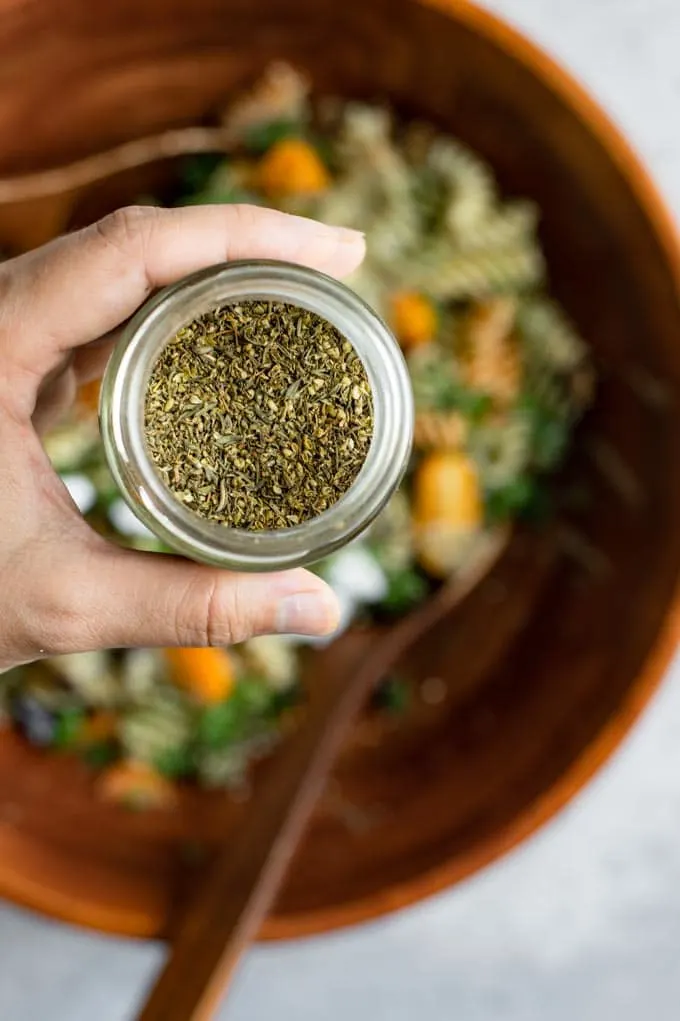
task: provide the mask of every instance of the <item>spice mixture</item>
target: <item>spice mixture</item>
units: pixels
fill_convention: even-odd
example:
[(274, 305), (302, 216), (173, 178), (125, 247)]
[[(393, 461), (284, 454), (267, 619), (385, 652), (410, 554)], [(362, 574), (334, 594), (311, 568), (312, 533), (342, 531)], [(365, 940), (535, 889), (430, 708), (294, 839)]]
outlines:
[(373, 420), (371, 391), (364, 367), (351, 344), (323, 317), (296, 306), (274, 302), (252, 301), (221, 306), (186, 325), (162, 351), (149, 380), (145, 405), (145, 432), (149, 452), (165, 483), (182, 502), (199, 515), (232, 527), (249, 530), (290, 528), (329, 509), (351, 486), (365, 461), (370, 446)]

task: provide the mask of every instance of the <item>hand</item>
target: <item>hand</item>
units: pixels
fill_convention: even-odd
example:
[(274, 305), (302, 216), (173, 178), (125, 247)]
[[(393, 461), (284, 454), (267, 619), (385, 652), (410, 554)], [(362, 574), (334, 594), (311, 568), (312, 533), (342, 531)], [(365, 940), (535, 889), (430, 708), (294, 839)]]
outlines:
[(101, 374), (117, 328), (151, 292), (193, 271), (231, 258), (270, 258), (298, 262), (339, 276), (349, 273), (360, 263), (365, 249), (361, 235), (268, 210), (239, 206), (201, 206), (170, 210), (126, 208), (88, 228), (0, 266), (0, 485), (2, 489), (0, 544), (0, 670), (47, 655), (109, 647), (226, 645), (267, 631), (327, 635), (337, 626), (338, 608), (331, 590), (304, 569), (265, 575), (229, 574), (173, 557), (123, 551), (89, 529), (48, 460), (37, 434), (72, 401), (78, 385)]

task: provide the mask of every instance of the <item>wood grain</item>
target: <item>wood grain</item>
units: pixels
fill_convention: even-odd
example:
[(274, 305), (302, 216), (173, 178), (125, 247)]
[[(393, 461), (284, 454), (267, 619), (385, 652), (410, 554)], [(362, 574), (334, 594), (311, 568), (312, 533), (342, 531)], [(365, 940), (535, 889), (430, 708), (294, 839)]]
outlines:
[[(680, 464), (674, 446), (680, 427), (680, 263), (673, 227), (642, 167), (604, 115), (549, 59), (496, 19), (457, 0), (193, 0), (115, 0), (94, 6), (83, 0), (15, 0), (0, 7), (0, 175), (45, 169), (157, 131), (211, 123), (231, 91), (256, 77), (269, 60), (282, 56), (305, 67), (319, 90), (364, 97), (388, 97), (400, 111), (430, 118), (463, 138), (492, 163), (506, 192), (531, 197), (542, 206), (542, 235), (556, 292), (594, 349), (602, 377), (597, 406), (584, 428), (584, 444), (569, 470), (586, 483), (591, 499), (571, 521), (611, 568), (595, 579), (562, 559), (532, 588), (538, 547), (533, 537), (517, 536), (507, 556), (458, 613), (439, 624), (414, 657), (417, 680), (439, 677), (450, 694), (440, 706), (418, 705), (403, 727), (385, 727), (378, 746), (367, 724), (360, 725), (339, 758), (330, 795), (321, 802), (263, 934), (278, 937), (324, 930), (394, 909), (464, 877), (523, 838), (574, 794), (621, 740), (659, 681), (678, 636), (677, 584), (680, 567)], [(107, 930), (147, 936), (167, 933), (200, 868), (188, 863), (188, 843), (211, 853), (242, 824), (247, 808), (206, 792), (183, 790), (177, 813), (136, 816), (97, 803), (85, 768), (70, 760), (47, 759), (8, 734), (0, 737), (0, 893), (37, 908)], [(36, 243), (63, 225), (74, 225), (168, 177), (167, 163), (66, 196), (62, 204), (0, 209), (0, 245), (12, 249)], [(585, 440), (610, 443), (637, 480), (644, 499), (635, 507), (622, 502), (585, 456)], [(666, 400), (652, 401), (649, 381), (663, 380)], [(473, 669), (482, 653), (489, 655), (483, 670)], [(478, 624), (483, 607), (490, 623), (486, 630)]]

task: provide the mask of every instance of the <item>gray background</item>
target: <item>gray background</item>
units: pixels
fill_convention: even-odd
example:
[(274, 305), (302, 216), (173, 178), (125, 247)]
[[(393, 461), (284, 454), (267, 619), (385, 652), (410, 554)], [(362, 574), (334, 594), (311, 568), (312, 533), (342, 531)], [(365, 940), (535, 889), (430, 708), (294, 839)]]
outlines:
[[(275, 1017), (280, 1021), (339, 1021), (349, 1016), (394, 1021), (575, 1021), (637, 1021), (648, 1014), (658, 1021), (677, 1021), (680, 1013), (680, 661), (651, 709), (619, 755), (580, 799), (552, 825), (504, 862), (440, 898), (386, 921), (329, 938), (257, 949), (249, 955), (219, 1019), (242, 1021)], [(567, 63), (615, 116), (652, 167), (676, 214), (680, 213), (680, 4), (673, 0), (496, 0), (488, 5), (520, 25)], [(0, 906), (0, 1019), (7, 1021), (127, 1021), (162, 957), (160, 947), (95, 937)]]

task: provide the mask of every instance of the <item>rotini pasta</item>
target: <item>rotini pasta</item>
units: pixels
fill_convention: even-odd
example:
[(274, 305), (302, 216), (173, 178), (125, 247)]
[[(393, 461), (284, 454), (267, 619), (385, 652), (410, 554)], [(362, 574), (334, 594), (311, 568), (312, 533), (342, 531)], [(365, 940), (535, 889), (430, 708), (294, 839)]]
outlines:
[(572, 391), (571, 379), (554, 375), (545, 365), (529, 362), (525, 366), (525, 388), (532, 395), (533, 399), (547, 411), (562, 421), (570, 421), (579, 416), (583, 406), (580, 401), (576, 400)]
[(379, 564), (389, 572), (399, 572), (405, 570), (412, 564), (414, 554), (410, 504), (404, 492), (399, 490), (393, 497), (383, 512), (373, 524), (369, 532), (369, 542), (377, 557)]
[(514, 249), (518, 247), (531, 247), (538, 221), (538, 211), (532, 203), (524, 202), (516, 202), (492, 211), (488, 215), (471, 224), (467, 230), (459, 230), (457, 240), (458, 246), (462, 252), (489, 251)]
[(255, 761), (271, 752), (278, 742), (276, 732), (270, 731), (254, 735), (243, 741), (239, 741), (228, 747), (206, 751), (200, 757), (197, 763), (197, 774), (202, 784), (209, 788), (228, 788), (234, 791), (247, 791), (247, 778), (249, 766)]
[(529, 465), (531, 456), (531, 430), (529, 420), (520, 413), (515, 413), (500, 424), (484, 425), (474, 430), (470, 438), (470, 448), (478, 468), (484, 487), (489, 490), (499, 489), (510, 484), (525, 472)]
[(119, 677), (113, 669), (109, 654), (105, 652), (89, 652), (64, 655), (55, 661), (55, 668), (64, 681), (89, 704), (96, 707), (109, 708), (119, 706), (123, 700), (123, 692)]
[(468, 435), (468, 427), (465, 418), (458, 412), (419, 411), (415, 416), (414, 441), (416, 449), (423, 451), (442, 449), (459, 449), (464, 446)]
[(489, 394), (498, 401), (507, 404), (517, 400), (522, 384), (522, 368), (517, 345), (513, 333), (516, 314), (516, 301), (510, 296), (503, 296), (482, 303), (473, 308), (466, 317), (461, 330), (461, 343), (464, 349), (464, 379), (468, 385)]
[(236, 146), (242, 142), (249, 131), (258, 126), (279, 120), (301, 121), (306, 116), (309, 98), (309, 83), (306, 77), (283, 62), (277, 62), (270, 65), (261, 79), (252, 90), (244, 94), (231, 104), (222, 121), (227, 133), (227, 145)]
[(586, 348), (576, 331), (560, 308), (548, 299), (533, 297), (522, 302), (518, 315), (518, 326), (530, 359), (548, 367), (555, 372), (563, 373), (572, 371), (586, 359)]
[(268, 686), (278, 691), (290, 688), (297, 682), (299, 673), (298, 659), (294, 648), (289, 639), (278, 636), (261, 636), (246, 642), (243, 647), (243, 653), (245, 661), (254, 674), (261, 677)]
[(145, 762), (155, 766), (165, 755), (170, 755), (184, 748), (190, 740), (192, 728), (191, 714), (188, 705), (179, 699), (157, 691), (151, 704), (133, 709), (123, 714), (120, 730), (120, 741), (126, 756), (133, 760)]
[(464, 299), (480, 299), (496, 293), (524, 291), (537, 286), (543, 281), (545, 269), (543, 257), (537, 249), (525, 245), (503, 250), (486, 250), (465, 252), (439, 244), (429, 251), (424, 251), (418, 263), (412, 267), (410, 274), (412, 285), (440, 301), (460, 301)]
[(427, 165), (438, 177), (444, 186), (445, 198), (442, 220), (442, 228), (456, 241), (474, 231), (479, 223), (490, 213), (496, 201), (496, 185), (489, 168), (469, 149), (457, 141), (447, 138), (437, 138), (431, 145), (427, 158)]

